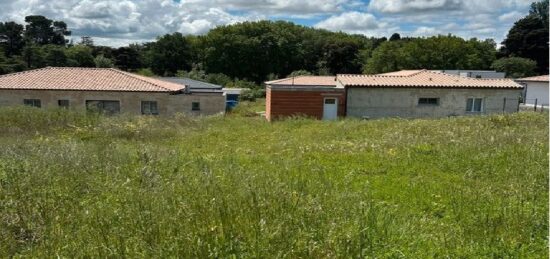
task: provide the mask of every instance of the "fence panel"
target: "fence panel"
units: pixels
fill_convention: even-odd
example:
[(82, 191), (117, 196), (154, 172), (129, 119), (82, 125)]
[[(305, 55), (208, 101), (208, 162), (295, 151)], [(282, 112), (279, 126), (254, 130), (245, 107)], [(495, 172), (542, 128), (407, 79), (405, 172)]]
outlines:
[(536, 98), (528, 98), (523, 100), (521, 105), (520, 108), (523, 111), (532, 111), (541, 112), (548, 111), (549, 107), (549, 105), (544, 103), (542, 103)]

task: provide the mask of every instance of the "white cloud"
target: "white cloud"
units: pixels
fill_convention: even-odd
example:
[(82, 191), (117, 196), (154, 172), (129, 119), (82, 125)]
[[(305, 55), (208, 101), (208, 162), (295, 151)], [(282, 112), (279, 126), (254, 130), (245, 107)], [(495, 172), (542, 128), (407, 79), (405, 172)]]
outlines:
[[(117, 47), (122, 46), (126, 46), (130, 44), (137, 43), (142, 43), (150, 41), (152, 39), (146, 38), (148, 39), (140, 39), (134, 38), (130, 39), (116, 38), (94, 37), (93, 36), (93, 40), (95, 45), (104, 46), (115, 46)], [(81, 39), (77, 37), (71, 37), (71, 39), (75, 42), (73, 43), (78, 43)]]
[(459, 8), (461, 4), (461, 0), (372, 0), (369, 5), (370, 9), (382, 12), (391, 13), (409, 12), (431, 10), (436, 10), (440, 9), (451, 10)]
[(384, 13), (399, 13), (418, 12), (439, 11), (446, 12), (456, 10), (465, 10), (476, 13), (483, 12), (497, 12), (504, 8), (516, 8), (528, 6), (532, 0), (372, 0), (369, 4), (369, 9), (372, 11), (376, 11)]
[(354, 31), (359, 31), (369, 29), (375, 29), (379, 28), (379, 24), (374, 15), (367, 13), (353, 12), (349, 12), (334, 16), (329, 18), (316, 24), (315, 27), (328, 29), (331, 30)]
[[(221, 8), (222, 5), (207, 1), (199, 0), (184, 1), (180, 3), (170, 0), (58, 0), (54, 1), (38, 0), (17, 0), (9, 2), (0, 0), (0, 9), (4, 12), (0, 13), (0, 20), (14, 20), (20, 23), (24, 23), (24, 17), (33, 14), (40, 14), (52, 19), (65, 21), (73, 33), (73, 37), (76, 41), (81, 36), (91, 36), (98, 39), (97, 44), (104, 43), (117, 46), (130, 41), (142, 41), (153, 40), (157, 36), (178, 31), (187, 34), (201, 34), (219, 25), (231, 24), (247, 20), (257, 20), (266, 17), (259, 15), (249, 14), (233, 15), (227, 9)], [(111, 37), (111, 41), (103, 40)], [(248, 1), (241, 0), (243, 4)]]
[[(193, 3), (185, 2), (179, 3), (169, 0), (143, 0), (139, 1), (131, 0), (60, 0), (56, 1), (32, 0), (16, 0), (8, 3), (0, 1), (0, 7), (3, 11), (0, 15), (0, 20), (14, 20), (23, 24), (25, 15), (40, 14), (52, 19), (65, 21), (73, 33), (74, 38), (81, 36), (91, 36), (95, 38), (102, 38), (96, 43), (105, 42), (109, 45), (114, 45), (122, 42), (151, 40), (160, 35), (177, 31), (187, 34), (201, 34), (216, 26), (247, 20), (257, 20), (261, 16), (245, 15), (233, 15), (221, 8), (201, 3)], [(111, 38), (113, 41), (104, 41), (103, 38)]]
[(505, 13), (499, 16), (498, 19), (501, 22), (514, 22), (518, 20), (524, 16), (525, 14), (522, 13), (517, 11), (510, 11), (512, 12)]
[(383, 20), (378, 19), (372, 14), (352, 11), (332, 16), (314, 25), (317, 28), (321, 28), (333, 31), (341, 31), (349, 33), (367, 35), (365, 36), (387, 37), (393, 33), (400, 30), (399, 26)]
[(249, 11), (253, 13), (257, 13), (273, 15), (307, 15), (333, 13), (343, 11), (345, 7), (354, 4), (354, 1), (346, 0), (318, 0), (314, 1), (296, 0), (190, 0), (186, 3), (213, 6), (222, 6), (228, 10), (245, 11)]
[(468, 38), (476, 37), (480, 39), (493, 38), (496, 42), (500, 42), (504, 38), (508, 31), (516, 20), (526, 15), (530, 4), (532, 0), (372, 0), (369, 4), (368, 10), (376, 15), (384, 17), (384, 20), (390, 19), (399, 21), (398, 23), (404, 30), (402, 34), (409, 36), (427, 36), (441, 34), (445, 35), (450, 33), (461, 37)]
[(421, 26), (417, 28), (416, 29), (416, 30), (412, 32), (411, 36), (412, 35), (417, 36), (431, 36), (441, 34), (441, 31), (436, 28), (433, 27)]
[(335, 31), (364, 34), (368, 36), (388, 36), (395, 32), (410, 36), (420, 36), (451, 33), (464, 37), (494, 37), (498, 43), (504, 37), (514, 21), (526, 14), (531, 0), (371, 0), (369, 4), (362, 0), (319, 0), (315, 1), (295, 0), (182, 0), (178, 2), (173, 0), (13, 0), (0, 0), (0, 21), (12, 20), (24, 24), (24, 17), (33, 14), (40, 14), (52, 19), (65, 21), (73, 32), (73, 36), (77, 41), (80, 36), (93, 36), (98, 44), (103, 44), (119, 46), (131, 42), (139, 42), (153, 40), (157, 36), (178, 31), (187, 34), (201, 34), (217, 26), (250, 20), (269, 19), (299, 20), (308, 24), (319, 21), (313, 26)]

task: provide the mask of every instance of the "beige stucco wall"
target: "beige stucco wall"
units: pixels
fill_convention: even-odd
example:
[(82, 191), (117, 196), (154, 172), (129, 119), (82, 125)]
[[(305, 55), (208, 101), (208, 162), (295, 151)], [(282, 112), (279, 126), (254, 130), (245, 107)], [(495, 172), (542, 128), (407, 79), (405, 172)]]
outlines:
[[(195, 115), (212, 115), (217, 114), (224, 113), (226, 108), (226, 100), (225, 96), (221, 93), (190, 93), (192, 94), (187, 94), (171, 95), (168, 97), (167, 114), (172, 114), (181, 112), (185, 113), (189, 113)], [(192, 102), (200, 102), (200, 111), (191, 111)]]
[[(221, 113), (225, 112), (225, 96), (221, 94), (199, 93), (171, 95), (167, 93), (141, 92), (117, 92), (95, 91), (73, 91), (21, 90), (0, 90), (0, 106), (19, 105), (23, 105), (23, 99), (40, 99), (42, 108), (53, 107), (58, 107), (58, 100), (70, 100), (70, 109), (77, 109), (84, 110), (85, 106), (86, 100), (107, 100), (120, 101), (120, 107), (121, 113), (131, 114), (136, 115), (141, 114), (141, 101), (157, 101), (160, 116), (161, 115), (171, 115), (178, 112), (196, 115), (209, 115)], [(196, 101), (200, 102), (201, 111), (191, 111), (192, 103)]]
[[(441, 117), (461, 115), (480, 114), (475, 113), (466, 112), (466, 106), (467, 98), (484, 98), (483, 110), (481, 114), (502, 113), (504, 105), (504, 98), (507, 98), (505, 108), (505, 112), (513, 112), (517, 111), (518, 105), (518, 98), (521, 93), (522, 89), (472, 89), (430, 88), (347, 88), (347, 116), (356, 117), (366, 117), (370, 118), (393, 117), (413, 118), (420, 117)], [(423, 105), (418, 105), (418, 98), (439, 98), (439, 105), (435, 106)]]

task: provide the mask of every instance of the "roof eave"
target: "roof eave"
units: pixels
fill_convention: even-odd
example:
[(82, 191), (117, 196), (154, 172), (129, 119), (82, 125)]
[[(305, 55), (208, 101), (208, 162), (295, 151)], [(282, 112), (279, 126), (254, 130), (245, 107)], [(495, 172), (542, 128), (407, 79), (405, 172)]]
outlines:
[(346, 84), (348, 85), (344, 85), (344, 87), (352, 87), (375, 88), (445, 88), (468, 89), (523, 89), (524, 87), (520, 85), (516, 86), (445, 86), (423, 85), (412, 86), (406, 85), (372, 85), (350, 84)]
[(0, 90), (13, 90), (34, 91), (71, 91), (92, 92), (129, 92), (150, 93), (176, 93), (183, 92), (183, 88), (182, 90), (169, 90), (171, 91), (165, 90), (167, 91), (159, 90), (149, 90), (151, 91), (143, 90), (116, 90), (110, 89), (106, 90), (92, 89), (65, 89), (43, 88), (17, 88), (12, 87), (8, 88), (0, 88)]

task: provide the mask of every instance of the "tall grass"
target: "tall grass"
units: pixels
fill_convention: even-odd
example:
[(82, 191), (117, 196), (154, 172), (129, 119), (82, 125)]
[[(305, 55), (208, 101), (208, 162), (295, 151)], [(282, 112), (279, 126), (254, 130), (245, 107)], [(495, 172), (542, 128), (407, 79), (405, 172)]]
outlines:
[(20, 256), (39, 257), (239, 257), (271, 258), (376, 257), (380, 258), (469, 257), (548, 257), (548, 115), (530, 113), (431, 120), (411, 120), (389, 119), (373, 121), (348, 120), (325, 122), (298, 118), (272, 123), (256, 118), (239, 116), (243, 111), (230, 115), (206, 118), (170, 117), (105, 117), (70, 112), (19, 108), (1, 108), (0, 116), (0, 257)]

